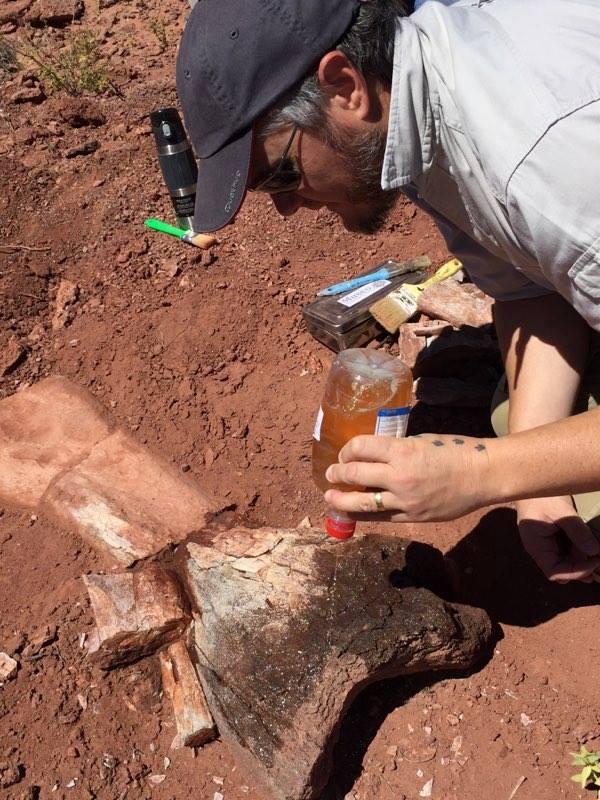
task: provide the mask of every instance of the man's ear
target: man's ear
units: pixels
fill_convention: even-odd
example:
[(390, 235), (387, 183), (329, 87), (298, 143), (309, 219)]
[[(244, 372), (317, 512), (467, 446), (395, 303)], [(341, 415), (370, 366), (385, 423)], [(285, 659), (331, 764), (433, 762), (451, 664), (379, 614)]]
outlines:
[(317, 72), (318, 80), (322, 91), (326, 98), (330, 113), (335, 117), (344, 117), (347, 121), (351, 115), (357, 121), (364, 121), (368, 119), (373, 111), (372, 106), (373, 99), (367, 83), (361, 71), (357, 69), (343, 52), (337, 50), (328, 52), (321, 58)]

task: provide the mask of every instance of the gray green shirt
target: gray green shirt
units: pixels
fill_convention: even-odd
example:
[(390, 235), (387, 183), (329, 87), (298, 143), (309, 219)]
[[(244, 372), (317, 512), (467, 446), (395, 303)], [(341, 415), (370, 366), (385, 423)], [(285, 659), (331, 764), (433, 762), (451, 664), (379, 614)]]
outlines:
[(383, 189), (400, 188), (435, 216), (451, 250), (462, 259), (474, 282), (497, 300), (521, 299), (556, 291), (566, 298), (595, 330), (600, 330), (600, 0), (460, 0), (450, 6), (428, 1), (412, 16), (398, 19), (388, 137), (382, 175)]

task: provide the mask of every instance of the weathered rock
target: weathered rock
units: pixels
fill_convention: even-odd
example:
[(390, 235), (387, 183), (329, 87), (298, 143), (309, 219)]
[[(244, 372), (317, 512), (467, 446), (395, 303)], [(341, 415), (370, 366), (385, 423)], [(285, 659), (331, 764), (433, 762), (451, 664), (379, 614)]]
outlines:
[(56, 641), (58, 630), (55, 625), (43, 625), (28, 636), (27, 643), (23, 650), (23, 654), (24, 658), (30, 658), (37, 655), (50, 645)]
[(452, 326), (447, 322), (439, 320), (430, 320), (425, 317), (418, 322), (412, 323), (408, 323), (411, 327), (412, 332), (416, 335), (422, 337), (432, 337), (437, 336), (452, 329)]
[(120, 563), (128, 565), (154, 554), (204, 526), (217, 507), (187, 476), (140, 445), (124, 431), (118, 430), (94, 446), (86, 458), (54, 481), (42, 499), (40, 509), (59, 524), (70, 529), (89, 540), (92, 545), (103, 550)]
[(69, 159), (81, 156), (90, 155), (100, 148), (100, 142), (97, 140), (89, 140), (66, 150), (65, 153), (65, 158)]
[(216, 729), (194, 666), (185, 643), (181, 640), (174, 643), (159, 654), (161, 668), (163, 689), (173, 705), (177, 730), (177, 734), (172, 744), (174, 749), (186, 746), (199, 747), (216, 737)]
[[(33, 0), (14, 0), (14, 2), (9, 3), (5, 3), (3, 7), (0, 11), (0, 25), (4, 25), (5, 23), (16, 22), (29, 8), (32, 4)], [(15, 31), (7, 29), (2, 31), (2, 33), (11, 33)]]
[(415, 382), (415, 395), (417, 400), (432, 406), (439, 406), (473, 408), (480, 408), (489, 407), (496, 386), (496, 382), (486, 384), (470, 382), (448, 377), (441, 378), (431, 377), (422, 377)]
[(58, 112), (61, 119), (72, 127), (77, 128), (89, 126), (97, 127), (105, 124), (106, 118), (104, 114), (97, 103), (85, 98), (67, 97), (62, 100)]
[(18, 366), (26, 357), (26, 351), (17, 338), (13, 334), (2, 349), (0, 356), (0, 376), (5, 376)]
[(151, 563), (138, 571), (106, 575), (96, 574), (83, 577), (89, 594), (96, 621), (97, 640), (91, 642), (89, 654), (101, 667), (107, 669), (121, 664), (130, 663), (157, 650), (161, 646), (173, 642), (181, 636), (189, 620), (186, 604), (177, 579), (169, 572)]
[(38, 104), (42, 102), (47, 98), (42, 86), (40, 84), (30, 87), (24, 87), (14, 92), (10, 97), (10, 101), (15, 104), (20, 104), (29, 103)]
[(18, 669), (18, 662), (6, 653), (0, 651), (0, 683), (6, 682), (15, 676)]
[(194, 641), (203, 688), (221, 735), (238, 749), (240, 756), (269, 786), (273, 797), (289, 800), (315, 800), (320, 797), (330, 769), (331, 752), (343, 714), (361, 689), (373, 681), (422, 671), (469, 667), (478, 659), (489, 642), (492, 628), (484, 611), (448, 603), (424, 587), (443, 573), (443, 557), (431, 548), (394, 537), (372, 534), (340, 544), (313, 530), (239, 529), (222, 532), (204, 532), (200, 543), (188, 543), (187, 584), (200, 612), (194, 623)]
[(398, 356), (412, 371), (419, 355), (426, 346), (426, 339), (414, 333), (411, 323), (405, 323), (399, 327), (398, 350)]
[(35, 508), (52, 480), (59, 474), (84, 458), (97, 442), (109, 435), (115, 426), (101, 405), (85, 390), (63, 378), (55, 377), (46, 379), (5, 399), (0, 402), (0, 501), (28, 508)]
[(71, 23), (75, 20), (80, 19), (84, 12), (84, 4), (83, 0), (37, 0), (37, 2), (31, 10), (27, 13), (26, 18), (31, 24), (39, 26), (48, 25), (55, 27), (63, 27)]
[(55, 309), (52, 321), (52, 329), (55, 331), (64, 327), (72, 320), (73, 310), (73, 306), (77, 300), (79, 295), (79, 289), (78, 285), (66, 279), (60, 281), (55, 300)]
[(16, 761), (14, 756), (8, 760), (0, 760), (0, 789), (8, 788), (19, 783), (24, 778), (25, 774), (24, 766)]
[(472, 285), (462, 285), (455, 281), (446, 281), (430, 287), (419, 296), (418, 307), (421, 312), (434, 319), (445, 320), (455, 327), (459, 328), (464, 325), (476, 327), (492, 323), (492, 313), (493, 299), (489, 297)]

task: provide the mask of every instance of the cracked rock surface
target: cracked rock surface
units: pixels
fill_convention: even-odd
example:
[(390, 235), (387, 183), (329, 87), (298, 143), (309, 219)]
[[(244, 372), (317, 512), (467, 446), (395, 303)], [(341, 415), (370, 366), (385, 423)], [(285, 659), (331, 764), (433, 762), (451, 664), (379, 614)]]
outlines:
[(444, 560), (434, 549), (394, 537), (376, 535), (357, 537), (342, 544), (314, 530), (240, 529), (202, 534), (200, 542), (188, 543), (186, 566), (188, 588), (200, 613), (194, 623), (194, 643), (206, 696), (221, 735), (239, 748), (240, 754), (268, 786), (274, 797), (289, 800), (317, 800), (330, 772), (331, 753), (341, 719), (360, 690), (373, 681), (424, 671), (469, 668), (483, 655), (491, 639), (491, 625), (485, 611), (447, 602), (424, 586), (440, 579)]

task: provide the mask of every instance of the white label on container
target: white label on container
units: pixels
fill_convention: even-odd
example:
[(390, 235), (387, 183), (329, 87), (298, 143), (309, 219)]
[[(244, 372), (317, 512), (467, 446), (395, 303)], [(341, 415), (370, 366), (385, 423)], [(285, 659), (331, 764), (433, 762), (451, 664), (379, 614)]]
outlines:
[(320, 442), (320, 437), (321, 427), (323, 419), (323, 411), (320, 406), (317, 416), (313, 432), (313, 438)]
[(400, 438), (405, 436), (407, 428), (410, 411), (410, 407), (400, 407), (402, 408), (380, 409), (377, 414), (375, 431), (375, 435), (380, 436), (391, 436), (395, 438)]
[(370, 296), (386, 286), (390, 285), (391, 281), (383, 279), (371, 282), (360, 287), (338, 300), (339, 303), (347, 307), (352, 307), (364, 299)]

